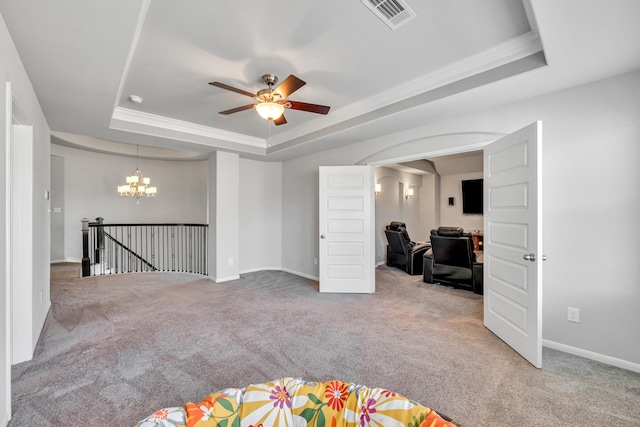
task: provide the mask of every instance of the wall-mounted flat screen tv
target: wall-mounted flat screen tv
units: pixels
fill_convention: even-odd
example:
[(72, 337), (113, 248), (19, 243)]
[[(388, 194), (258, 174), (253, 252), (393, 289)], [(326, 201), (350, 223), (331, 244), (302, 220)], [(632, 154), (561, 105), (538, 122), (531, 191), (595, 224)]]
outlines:
[(483, 214), (483, 179), (476, 179), (472, 180), (462, 180), (462, 194), (463, 214)]

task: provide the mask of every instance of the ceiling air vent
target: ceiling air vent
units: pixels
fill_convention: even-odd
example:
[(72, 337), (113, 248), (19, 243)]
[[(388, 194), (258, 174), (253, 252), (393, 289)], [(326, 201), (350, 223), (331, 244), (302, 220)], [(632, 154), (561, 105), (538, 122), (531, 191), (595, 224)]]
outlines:
[(394, 29), (414, 18), (417, 14), (402, 0), (362, 0), (362, 3), (378, 16), (382, 21), (392, 29)]

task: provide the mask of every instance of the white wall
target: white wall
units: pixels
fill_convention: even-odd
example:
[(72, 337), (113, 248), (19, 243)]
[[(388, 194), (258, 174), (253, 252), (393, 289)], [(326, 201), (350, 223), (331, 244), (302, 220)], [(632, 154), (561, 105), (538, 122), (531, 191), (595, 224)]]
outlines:
[(52, 262), (65, 261), (64, 244), (64, 218), (65, 212), (62, 208), (64, 205), (64, 157), (51, 155), (51, 189), (50, 193), (51, 217), (50, 256)]
[(116, 186), (124, 184), (125, 177), (131, 174), (136, 165), (136, 158), (98, 153), (51, 144), (51, 154), (64, 158), (64, 178), (65, 196), (63, 209), (65, 221), (65, 260), (80, 261), (82, 257), (81, 219), (86, 218), (92, 221), (97, 217), (103, 217), (106, 223), (130, 223), (134, 222), (159, 223), (207, 223), (207, 198), (208, 166), (206, 161), (167, 161), (140, 159), (139, 166), (145, 177), (150, 177), (152, 185), (158, 188), (157, 196), (153, 198), (141, 198), (138, 205), (135, 199), (119, 197)]
[(271, 163), (240, 159), (240, 174), (239, 178), (240, 192), (240, 231), (240, 273), (252, 271), (270, 269), (280, 269), (282, 264), (282, 164), (278, 162)]
[(319, 193), (319, 165), (349, 165), (348, 161), (336, 156), (333, 151), (306, 156), (282, 163), (282, 178), (283, 183), (282, 204), (282, 264), (283, 270), (304, 276), (317, 279), (319, 275), (318, 265), (314, 264), (314, 259), (318, 259), (319, 237), (318, 233)]
[(209, 167), (208, 178), (209, 185), (208, 190), (209, 205), (208, 218), (209, 227), (208, 256), (209, 269), (208, 273), (215, 281), (220, 282), (232, 280), (239, 278), (239, 238), (240, 184), (240, 164), (238, 154), (219, 151), (211, 154), (208, 163)]
[[(640, 210), (640, 192), (637, 187), (640, 177), (640, 170), (637, 166), (640, 155), (640, 71), (554, 93), (509, 105), (430, 124), (395, 135), (388, 136), (285, 162), (283, 166), (285, 223), (291, 232), (283, 232), (283, 265), (289, 269), (312, 275), (318, 272), (310, 261), (317, 255), (317, 166), (353, 164), (366, 160), (372, 162), (412, 155), (423, 155), (463, 145), (476, 149), (488, 132), (508, 134), (537, 120), (543, 120), (543, 223), (544, 253), (550, 258), (544, 263), (543, 282), (543, 337), (548, 344), (559, 343), (572, 351), (586, 351), (614, 362), (630, 362), (633, 368), (640, 368), (640, 319), (637, 263), (640, 258), (640, 222), (637, 218)], [(566, 322), (567, 305), (581, 309), (581, 324)], [(491, 91), (491, 85), (478, 90)]]
[(441, 196), (440, 185), (441, 179), (439, 175), (428, 174), (422, 176), (422, 185), (420, 193), (420, 210), (422, 219), (422, 223), (424, 227), (422, 231), (426, 237), (425, 240), (427, 240), (431, 230), (437, 228), (437, 226), (441, 225), (440, 212)]
[[(463, 214), (462, 209), (462, 191), (461, 180), (478, 179), (483, 177), (483, 172), (479, 173), (471, 173), (447, 175), (441, 176), (440, 212), (441, 226), (449, 226), (462, 227), (468, 232), (475, 230), (483, 230), (483, 214)], [(448, 201), (449, 197), (454, 197), (454, 206), (449, 206)]]
[[(49, 296), (49, 203), (44, 197), (44, 192), (49, 189), (49, 145), (50, 131), (36, 96), (3, 20), (0, 19), (0, 85), (0, 202), (3, 206), (0, 210), (0, 224), (6, 225), (8, 221), (6, 168), (7, 160), (8, 128), (11, 118), (7, 106), (11, 104), (11, 99), (7, 100), (7, 83), (11, 83), (12, 95), (33, 128), (33, 193), (24, 195), (32, 199), (33, 212), (32, 217), (32, 280), (30, 293), (32, 300), (27, 306), (33, 310), (32, 315), (31, 330), (21, 332), (32, 337), (32, 347), (34, 349), (50, 305)], [(9, 308), (8, 304), (7, 255), (7, 232), (6, 228), (0, 234), (0, 339), (0, 426), (6, 425), (11, 414), (10, 395), (10, 371), (8, 322)]]
[[(64, 217), (64, 260), (79, 261), (82, 256), (81, 218), (85, 217), (93, 220), (98, 216), (104, 217), (106, 222), (172, 222), (207, 223), (207, 193), (209, 165), (207, 161), (157, 161), (141, 159), (139, 165), (144, 175), (151, 178), (151, 183), (159, 188), (156, 198), (142, 199), (138, 205), (133, 199), (119, 197), (115, 189), (135, 167), (135, 158), (90, 152), (52, 144), (51, 148), (53, 157), (63, 164), (65, 197), (61, 206), (62, 212), (55, 215)], [(240, 209), (239, 267), (241, 271), (281, 268), (282, 164), (275, 162), (269, 163), (240, 159), (240, 172), (232, 178), (239, 181)], [(59, 195), (53, 187), (51, 195), (53, 202)], [(213, 240), (216, 236), (214, 227), (210, 227), (210, 235)], [(52, 232), (52, 239), (61, 238)]]

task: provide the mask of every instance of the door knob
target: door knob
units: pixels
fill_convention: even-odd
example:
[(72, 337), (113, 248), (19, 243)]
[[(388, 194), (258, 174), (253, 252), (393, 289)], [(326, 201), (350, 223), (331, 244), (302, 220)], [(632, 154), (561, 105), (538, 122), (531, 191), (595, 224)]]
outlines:
[(543, 255), (542, 258), (543, 261), (546, 261), (547, 260), (547, 256), (545, 255)]
[(524, 260), (527, 260), (533, 262), (536, 260), (536, 257), (534, 253), (528, 253), (530, 254), (525, 254), (523, 257)]
[(323, 233), (320, 237), (321, 239), (325, 239), (325, 235)]

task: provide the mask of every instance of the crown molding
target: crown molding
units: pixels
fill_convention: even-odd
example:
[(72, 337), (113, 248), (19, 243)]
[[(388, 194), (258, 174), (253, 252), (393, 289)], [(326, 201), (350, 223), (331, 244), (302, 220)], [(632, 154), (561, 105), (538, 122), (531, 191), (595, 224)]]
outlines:
[[(389, 89), (379, 94), (356, 102), (334, 111), (330, 115), (322, 117), (288, 129), (268, 139), (259, 138), (180, 120), (116, 106), (113, 111), (110, 124), (112, 129), (192, 142), (213, 147), (266, 156), (301, 144), (305, 144), (322, 137), (341, 132), (351, 127), (376, 120), (391, 114), (412, 108), (420, 104), (431, 102), (427, 97), (419, 101), (419, 96), (443, 87), (518, 61), (543, 51), (542, 43), (537, 31), (530, 31), (482, 52), (400, 85)], [(412, 98), (416, 102), (409, 102)]]
[(543, 51), (542, 42), (536, 32), (531, 31), (508, 40), (494, 47), (460, 61), (455, 62), (436, 71), (389, 89), (377, 95), (356, 102), (334, 111), (320, 121), (314, 120), (281, 133), (270, 140), (270, 145), (273, 151), (277, 151), (277, 145), (301, 138), (318, 131), (375, 111), (447, 85), (517, 61)]
[(139, 41), (151, 2), (151, 0), (142, 0), (140, 10), (129, 50), (116, 95), (114, 102), (114, 109), (117, 108), (122, 95), (129, 72)]
[[(138, 144), (127, 143), (89, 136), (56, 131), (51, 131), (51, 143), (56, 145), (104, 154), (156, 160), (203, 160), (207, 158), (209, 154), (192, 151)], [(136, 150), (136, 146), (142, 147), (142, 151)]]
[(265, 139), (245, 135), (162, 116), (147, 113), (120, 107), (115, 107), (110, 123), (110, 128), (113, 129), (146, 134), (171, 139), (179, 139), (214, 146), (221, 146), (242, 151), (248, 151), (255, 154), (259, 154), (254, 148), (262, 149), (264, 154), (267, 144)]

